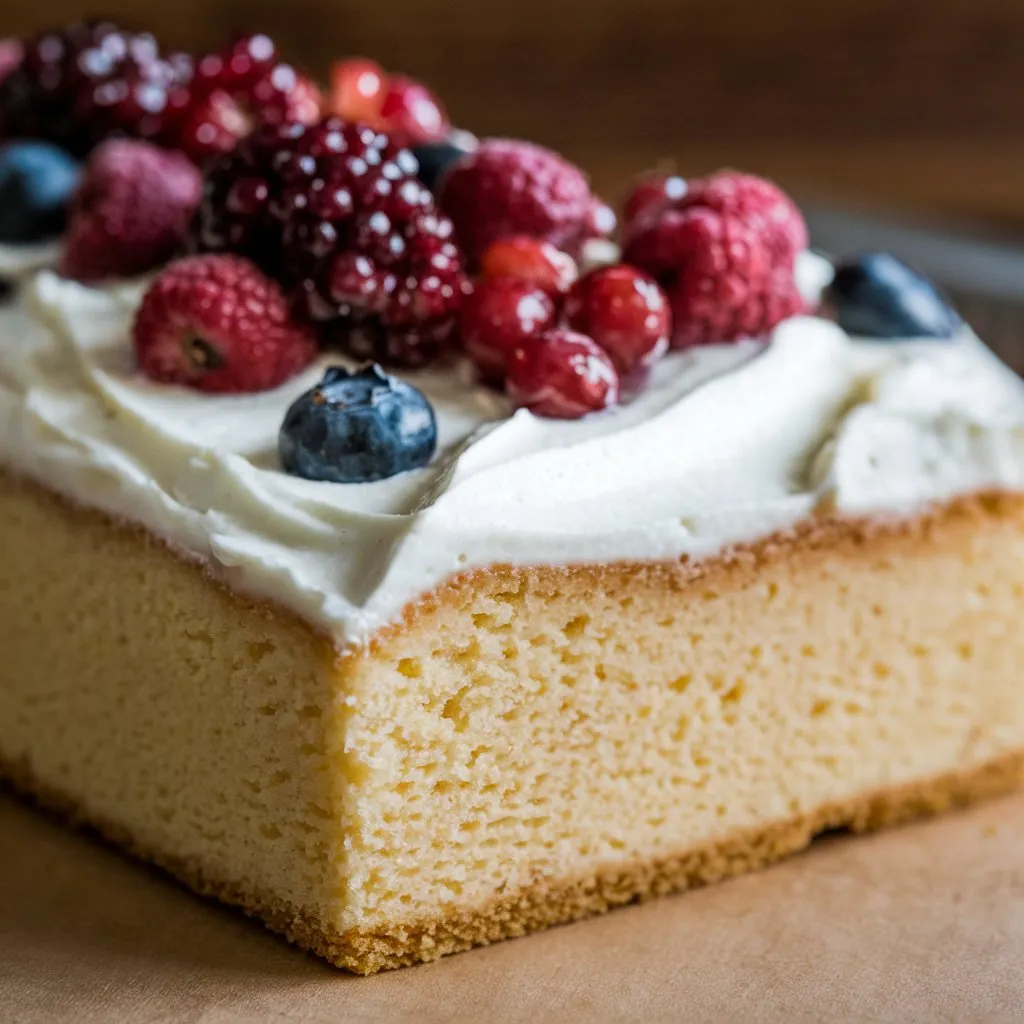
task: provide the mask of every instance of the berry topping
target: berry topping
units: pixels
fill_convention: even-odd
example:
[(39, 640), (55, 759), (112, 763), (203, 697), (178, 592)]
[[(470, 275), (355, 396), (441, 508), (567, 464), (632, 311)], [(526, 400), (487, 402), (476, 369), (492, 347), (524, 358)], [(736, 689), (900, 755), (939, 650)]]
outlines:
[(670, 311), (665, 294), (652, 278), (635, 268), (621, 264), (596, 269), (579, 280), (570, 291), (565, 304), (565, 315), (570, 328), (589, 336), (607, 353), (620, 375), (624, 376), (657, 360), (668, 349), (670, 328)]
[(692, 183), (680, 199), (637, 201), (638, 212), (626, 231), (623, 259), (649, 272), (664, 287), (669, 297), (673, 323), (672, 345), (677, 348), (765, 334), (785, 318), (804, 311), (804, 303), (795, 285), (795, 258), (808, 239), (803, 219), (792, 201), (773, 184), (751, 176), (724, 172)]
[(346, 120), (365, 122), (404, 144), (409, 145), (439, 141), (447, 135), (450, 125), (446, 114), (438, 98), (423, 84), (405, 76), (388, 74), (377, 64), (364, 58), (355, 58), (335, 64), (331, 71), (332, 88), (329, 106), (332, 113)]
[(626, 198), (623, 208), (623, 224), (628, 228), (636, 222), (640, 217), (671, 206), (686, 195), (688, 186), (686, 180), (676, 175), (652, 174), (644, 177), (636, 183)]
[(150, 34), (125, 32), (109, 22), (80, 23), (60, 32), (45, 32), (25, 42), (22, 63), (0, 81), (0, 136), (43, 138), (81, 156), (106, 137), (123, 136), (160, 139), (186, 102), (193, 63), (187, 55), (178, 53), (163, 54)]
[(553, 326), (556, 318), (555, 306), (548, 294), (530, 282), (507, 277), (479, 281), (471, 295), (466, 298), (461, 309), (459, 326), (462, 345), (486, 381), (499, 384), (504, 378), (510, 353), (520, 344)]
[(530, 283), (555, 298), (565, 294), (578, 277), (578, 269), (574, 259), (550, 243), (528, 236), (511, 236), (492, 243), (482, 255), (480, 261), (480, 273), (485, 280), (506, 277)]
[(771, 260), (777, 264), (791, 263), (798, 253), (808, 246), (808, 237), (806, 224), (798, 207), (777, 185), (762, 178), (733, 171), (721, 171), (707, 178), (692, 181), (684, 197), (674, 205), (680, 210), (696, 206), (712, 210), (727, 218), (741, 221), (754, 229), (761, 235)]
[(440, 181), (451, 166), (476, 148), (476, 140), (464, 133), (455, 133), (446, 140), (418, 145), (411, 150), (417, 161), (418, 167), (417, 175), (426, 187), (436, 193)]
[(265, 127), (209, 167), (193, 244), (204, 251), (232, 251), (247, 256), (283, 283), (306, 314), (320, 325), (325, 338), (355, 355), (418, 366), (435, 357), (450, 341), (458, 308), (468, 287), (450, 221), (436, 212), (431, 194), (415, 176), (415, 162), (412, 155), (369, 127), (327, 118), (314, 126)]
[(249, 261), (231, 254), (189, 257), (169, 264), (149, 286), (138, 311), (133, 329), (134, 344), (140, 368), (151, 380), (183, 385), (210, 392), (254, 392), (276, 387), (307, 366), (316, 356), (315, 336), (309, 326), (294, 321), (281, 288)]
[(331, 367), (317, 386), (297, 399), (287, 411), (279, 433), (279, 452), (284, 469), (290, 474), (308, 479), (338, 483), (360, 483), (381, 480), (428, 464), (437, 446), (437, 428), (433, 409), (421, 391), (386, 373), (375, 363), (352, 373), (341, 367)]
[(587, 179), (583, 172), (552, 151), (528, 142), (495, 139), (483, 141), (475, 151), (457, 162), (448, 172), (441, 183), (439, 203), (454, 225), (457, 238), (468, 258), (477, 259), (495, 240), (512, 235), (527, 235), (549, 241), (560, 247), (577, 241), (583, 233), (592, 200)]
[(833, 281), (826, 291), (826, 304), (831, 307), (840, 326), (849, 334), (876, 338), (951, 337), (960, 326), (960, 318), (931, 281), (888, 253), (879, 252), (863, 254), (837, 264)]
[[(680, 261), (667, 289), (673, 321), (672, 346), (676, 348), (764, 335), (784, 319), (803, 311), (805, 305), (796, 287), (792, 267), (773, 267), (759, 231), (741, 222), (698, 207), (683, 211), (671, 211), (659, 225)], [(631, 262), (641, 263), (634, 253)]]
[(64, 276), (88, 283), (114, 277), (127, 277), (148, 271), (171, 259), (183, 241), (200, 198), (202, 185), (199, 171), (182, 155), (137, 140), (115, 139), (102, 144), (92, 154), (72, 202), (60, 271)]
[(565, 329), (554, 329), (527, 340), (517, 347), (509, 359), (506, 391), (516, 408), (524, 407), (541, 416), (566, 419), (575, 419), (616, 404), (619, 394), (619, 377), (612, 363), (602, 349), (590, 337)]
[(32, 243), (60, 235), (66, 222), (68, 202), (78, 182), (80, 169), (76, 160), (60, 149), (47, 143), (26, 141), (9, 143), (0, 148), (0, 243)]
[(261, 125), (309, 124), (319, 120), (321, 109), (320, 92), (311, 80), (280, 59), (273, 41), (264, 34), (242, 37), (221, 53), (209, 54), (197, 63), (189, 92), (188, 104), (178, 119), (170, 141), (198, 163), (213, 155), (230, 151), (239, 140)]

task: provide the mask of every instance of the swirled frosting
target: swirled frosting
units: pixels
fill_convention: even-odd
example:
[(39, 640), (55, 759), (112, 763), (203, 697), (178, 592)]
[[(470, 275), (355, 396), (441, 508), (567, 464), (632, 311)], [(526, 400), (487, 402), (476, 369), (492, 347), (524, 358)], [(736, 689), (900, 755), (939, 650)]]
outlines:
[[(343, 644), (361, 642), (415, 598), (459, 570), (499, 563), (528, 564), (698, 557), (799, 521), (825, 500), (850, 513), (902, 514), (934, 501), (988, 486), (1024, 486), (1024, 385), (966, 329), (952, 342), (854, 340), (825, 320), (802, 316), (781, 324), (767, 344), (751, 341), (672, 353), (656, 366), (647, 385), (614, 410), (570, 423), (512, 411), (500, 395), (473, 384), (468, 371), (426, 371), (406, 376), (432, 400), (439, 419), (439, 455), (428, 468), (376, 483), (346, 485), (299, 480), (279, 470), (277, 431), (288, 403), (320, 378), (320, 364), (276, 391), (257, 395), (215, 396), (149, 382), (136, 373), (128, 337), (141, 286), (91, 290), (42, 271), (29, 280), (19, 301), (0, 310), (0, 461), (74, 500), (139, 524), (217, 569), (233, 586), (292, 608)], [(800, 265), (807, 290), (820, 288), (828, 266), (809, 256)]]

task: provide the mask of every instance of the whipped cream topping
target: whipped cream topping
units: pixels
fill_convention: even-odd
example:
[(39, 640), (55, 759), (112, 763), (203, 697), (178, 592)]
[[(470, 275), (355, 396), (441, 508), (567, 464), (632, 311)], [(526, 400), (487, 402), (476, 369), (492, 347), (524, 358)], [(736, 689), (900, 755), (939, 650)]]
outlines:
[[(808, 516), (825, 500), (850, 513), (902, 514), (934, 501), (987, 486), (1024, 487), (1024, 385), (966, 329), (954, 341), (873, 342), (848, 338), (836, 325), (809, 316), (780, 325), (768, 345), (751, 341), (671, 353), (655, 367), (646, 386), (613, 410), (575, 422), (554, 421), (511, 409), (501, 395), (474, 385), (468, 369), (403, 374), (432, 400), (439, 422), (439, 454), (428, 468), (379, 482), (349, 485), (298, 480), (279, 470), (277, 431), (288, 404), (320, 379), (323, 362), (276, 391), (254, 395), (216, 396), (148, 382), (136, 372), (128, 336), (142, 285), (91, 290), (42, 271), (26, 284), (21, 300), (0, 310), (0, 461), (87, 506), (142, 524), (187, 554), (211, 564), (238, 589), (279, 602), (330, 633), (339, 645), (361, 642), (413, 600), (459, 570), (495, 564), (577, 563), (708, 555), (733, 542), (756, 538)], [(812, 296), (828, 281), (829, 264), (807, 254), (800, 263), (801, 286)]]

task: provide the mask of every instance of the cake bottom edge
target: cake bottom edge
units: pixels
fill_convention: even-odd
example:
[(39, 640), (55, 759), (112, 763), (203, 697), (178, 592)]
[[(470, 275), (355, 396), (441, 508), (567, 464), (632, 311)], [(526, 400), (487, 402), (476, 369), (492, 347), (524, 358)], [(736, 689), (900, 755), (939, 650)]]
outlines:
[(614, 908), (693, 888), (757, 870), (807, 848), (818, 834), (843, 828), (855, 833), (871, 831), (956, 809), (1024, 788), (1024, 752), (1022, 748), (982, 763), (823, 805), (812, 812), (728, 835), (696, 847), (605, 867), (577, 877), (540, 877), (513, 892), (503, 892), (479, 907), (441, 907), (436, 916), (379, 927), (340, 932), (308, 913), (268, 894), (255, 893), (239, 883), (212, 876), (197, 860), (168, 855), (139, 842), (124, 828), (91, 815), (71, 798), (38, 782), (26, 764), (7, 761), (0, 754), (0, 785), (69, 824), (93, 833), (138, 860), (161, 869), (192, 891), (244, 911), (301, 948), (313, 952), (335, 966), (363, 975), (437, 959), (443, 956), (607, 912)]

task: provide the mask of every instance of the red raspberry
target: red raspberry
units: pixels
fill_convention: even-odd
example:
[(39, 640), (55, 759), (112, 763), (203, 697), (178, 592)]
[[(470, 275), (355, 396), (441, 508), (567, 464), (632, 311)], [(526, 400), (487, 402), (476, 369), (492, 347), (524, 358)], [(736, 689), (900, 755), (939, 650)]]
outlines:
[(701, 207), (695, 207), (685, 211), (674, 211), (672, 241), (680, 260), (675, 280), (668, 290), (673, 322), (672, 347), (680, 348), (765, 334), (785, 318), (802, 310), (802, 302), (796, 288), (791, 268), (773, 267), (760, 232), (749, 225)]
[(774, 183), (752, 175), (731, 171), (721, 171), (706, 178), (692, 181), (687, 194), (673, 204), (679, 211), (694, 207), (710, 209), (728, 218), (741, 221), (761, 233), (770, 258), (774, 263), (791, 265), (797, 254), (808, 247), (808, 235), (805, 221), (797, 205)]
[(665, 294), (652, 278), (633, 267), (622, 264), (595, 269), (579, 280), (570, 291), (565, 304), (565, 317), (571, 328), (589, 336), (608, 354), (620, 375), (624, 376), (657, 360), (668, 349), (670, 329), (670, 310)]
[(386, 74), (378, 64), (364, 58), (354, 58), (334, 64), (331, 73), (332, 88), (329, 103), (330, 112), (345, 120), (365, 122), (386, 133), (394, 140), (407, 145), (418, 145), (443, 139), (449, 132), (450, 122), (438, 98), (423, 84), (406, 76)]
[(476, 259), (497, 239), (513, 235), (527, 235), (549, 241), (560, 248), (575, 242), (581, 237), (593, 199), (584, 173), (554, 152), (531, 143), (510, 140), (492, 139), (483, 141), (475, 151), (458, 160), (443, 178), (440, 187), (439, 204), (454, 224), (457, 238), (469, 259)]
[(555, 298), (565, 294), (578, 277), (578, 268), (573, 258), (550, 243), (528, 236), (513, 236), (493, 242), (483, 254), (480, 260), (480, 273), (485, 280), (506, 277), (530, 283)]
[(459, 317), (460, 336), (463, 347), (487, 382), (500, 383), (505, 374), (509, 355), (520, 344), (554, 325), (556, 314), (555, 306), (548, 294), (530, 282), (506, 277), (478, 282), (474, 292), (464, 300)]
[(193, 245), (204, 251), (232, 251), (246, 256), (283, 283), (305, 314), (319, 324), (324, 337), (357, 357), (420, 366), (438, 355), (453, 337), (457, 311), (468, 288), (450, 221), (436, 212), (431, 194), (415, 176), (416, 163), (411, 154), (368, 126), (328, 118), (313, 126), (265, 126), (207, 169), (204, 198), (193, 231)]
[(137, 275), (155, 268), (172, 257), (182, 243), (201, 196), (202, 183), (199, 171), (181, 154), (164, 150), (145, 142), (130, 140), (111, 140), (96, 148), (86, 167), (79, 187), (72, 201), (60, 270), (64, 276), (85, 282)]
[(197, 63), (187, 106), (177, 119), (168, 140), (199, 163), (216, 154), (227, 152), (259, 125), (310, 124), (319, 119), (321, 106), (319, 90), (311, 80), (280, 59), (273, 41), (264, 34), (240, 38), (223, 52), (206, 55)]
[(276, 387), (307, 366), (316, 356), (317, 348), (313, 329), (293, 320), (283, 290), (248, 260), (232, 255), (193, 256), (172, 263), (161, 272), (148, 289), (138, 311), (133, 329), (134, 345), (140, 367), (150, 379), (211, 392), (256, 392)]
[(590, 337), (565, 329), (555, 329), (525, 341), (515, 349), (509, 360), (506, 391), (515, 406), (528, 408), (537, 415), (554, 418), (575, 419), (615, 404), (619, 396), (619, 377), (609, 358)]
[(623, 208), (623, 217), (624, 225), (627, 229), (639, 220), (641, 216), (649, 215), (653, 212), (672, 205), (684, 197), (688, 188), (686, 180), (676, 175), (654, 174), (644, 177), (636, 183), (626, 199)]

